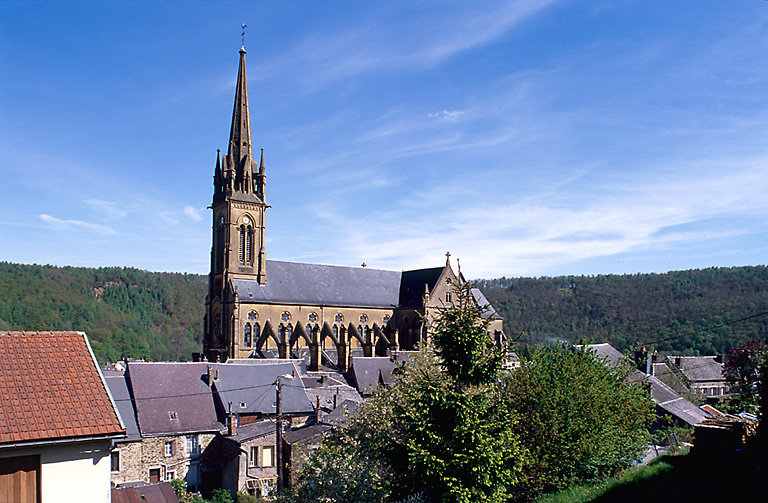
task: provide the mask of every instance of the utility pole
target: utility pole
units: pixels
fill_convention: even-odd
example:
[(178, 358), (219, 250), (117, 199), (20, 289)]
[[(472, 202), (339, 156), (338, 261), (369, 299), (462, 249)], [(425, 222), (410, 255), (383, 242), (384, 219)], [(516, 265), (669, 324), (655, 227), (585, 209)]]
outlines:
[(276, 400), (276, 411), (277, 415), (276, 424), (276, 454), (277, 476), (277, 487), (278, 493), (282, 493), (284, 488), (283, 473), (283, 466), (282, 445), (283, 441), (282, 420), (282, 376), (277, 377)]

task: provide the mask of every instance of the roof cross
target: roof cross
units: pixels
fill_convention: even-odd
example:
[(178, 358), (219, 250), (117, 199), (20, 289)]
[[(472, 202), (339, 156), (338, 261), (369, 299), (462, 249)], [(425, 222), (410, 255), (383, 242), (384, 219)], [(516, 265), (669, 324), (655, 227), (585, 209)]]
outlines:
[(245, 33), (247, 26), (246, 24), (242, 24), (241, 26), (242, 30), (241, 37), (241, 43), (243, 49), (244, 47)]

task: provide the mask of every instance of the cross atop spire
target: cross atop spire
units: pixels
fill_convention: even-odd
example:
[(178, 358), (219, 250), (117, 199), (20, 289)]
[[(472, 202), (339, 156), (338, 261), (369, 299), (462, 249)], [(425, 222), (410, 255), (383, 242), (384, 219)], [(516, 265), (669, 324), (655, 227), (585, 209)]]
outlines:
[(244, 49), (245, 32), (248, 25), (244, 24), (242, 25), (241, 26), (242, 30), (241, 37), (241, 49), (245, 50)]

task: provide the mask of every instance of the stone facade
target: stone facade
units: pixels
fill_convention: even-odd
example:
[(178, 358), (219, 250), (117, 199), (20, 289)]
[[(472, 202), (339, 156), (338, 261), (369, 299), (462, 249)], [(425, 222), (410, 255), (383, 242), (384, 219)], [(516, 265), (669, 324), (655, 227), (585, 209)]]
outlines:
[(115, 470), (113, 458), (112, 484), (117, 485), (132, 482), (152, 482), (176, 479), (185, 479), (191, 491), (197, 489), (201, 482), (201, 463), (206, 459), (206, 450), (217, 435), (213, 433), (190, 433), (185, 434), (150, 437), (143, 438), (141, 441), (116, 443), (112, 451), (113, 456), (118, 456), (119, 469)]

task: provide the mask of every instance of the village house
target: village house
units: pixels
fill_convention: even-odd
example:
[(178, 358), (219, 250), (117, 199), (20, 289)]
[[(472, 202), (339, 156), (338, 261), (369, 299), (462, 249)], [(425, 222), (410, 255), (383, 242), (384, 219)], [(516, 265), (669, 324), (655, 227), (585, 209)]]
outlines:
[(134, 435), (122, 442), (117, 442), (112, 454), (113, 462), (112, 482), (118, 485), (139, 482), (151, 483), (179, 478), (187, 481), (188, 487), (191, 491), (218, 487), (221, 476), (220, 463), (206, 456), (206, 451), (212, 440), (227, 429), (217, 416), (211, 386), (206, 382), (207, 368), (206, 364), (128, 362), (123, 383), (111, 377), (109, 383), (120, 397), (127, 391), (133, 406), (133, 410), (126, 406), (123, 412), (126, 416), (134, 412), (140, 440)]
[[(723, 374), (724, 366), (722, 354), (717, 356), (667, 356), (663, 363), (691, 390), (699, 392), (707, 399), (711, 401), (716, 401), (730, 396), (730, 384)], [(654, 375), (660, 365), (654, 363)]]
[[(695, 426), (711, 416), (709, 413), (687, 400), (657, 377), (636, 370), (629, 377), (630, 383), (646, 383), (650, 387), (651, 397), (656, 404), (658, 413), (666, 415), (681, 425)], [(624, 363), (629, 363), (630, 359), (607, 343), (592, 344), (581, 347), (592, 351), (608, 365), (618, 366)]]
[(128, 362), (125, 374), (107, 377), (107, 383), (118, 400), (120, 413), (125, 417), (127, 435), (115, 444), (111, 454), (112, 481), (115, 486), (122, 487), (184, 478), (189, 490), (209, 494), (215, 487), (265, 496), (275, 485), (277, 477), (276, 402), (276, 382), (280, 377), (283, 387), (281, 404), (288, 428), (303, 426), (315, 417), (315, 410), (304, 389), (301, 371), (304, 367), (291, 360), (250, 360), (246, 362), (232, 360), (226, 363)]
[(51, 503), (74, 500), (80, 503), (108, 503), (110, 499), (110, 449), (112, 442), (125, 436), (125, 430), (84, 332), (0, 332), (0, 464), (0, 500), (16, 503)]

